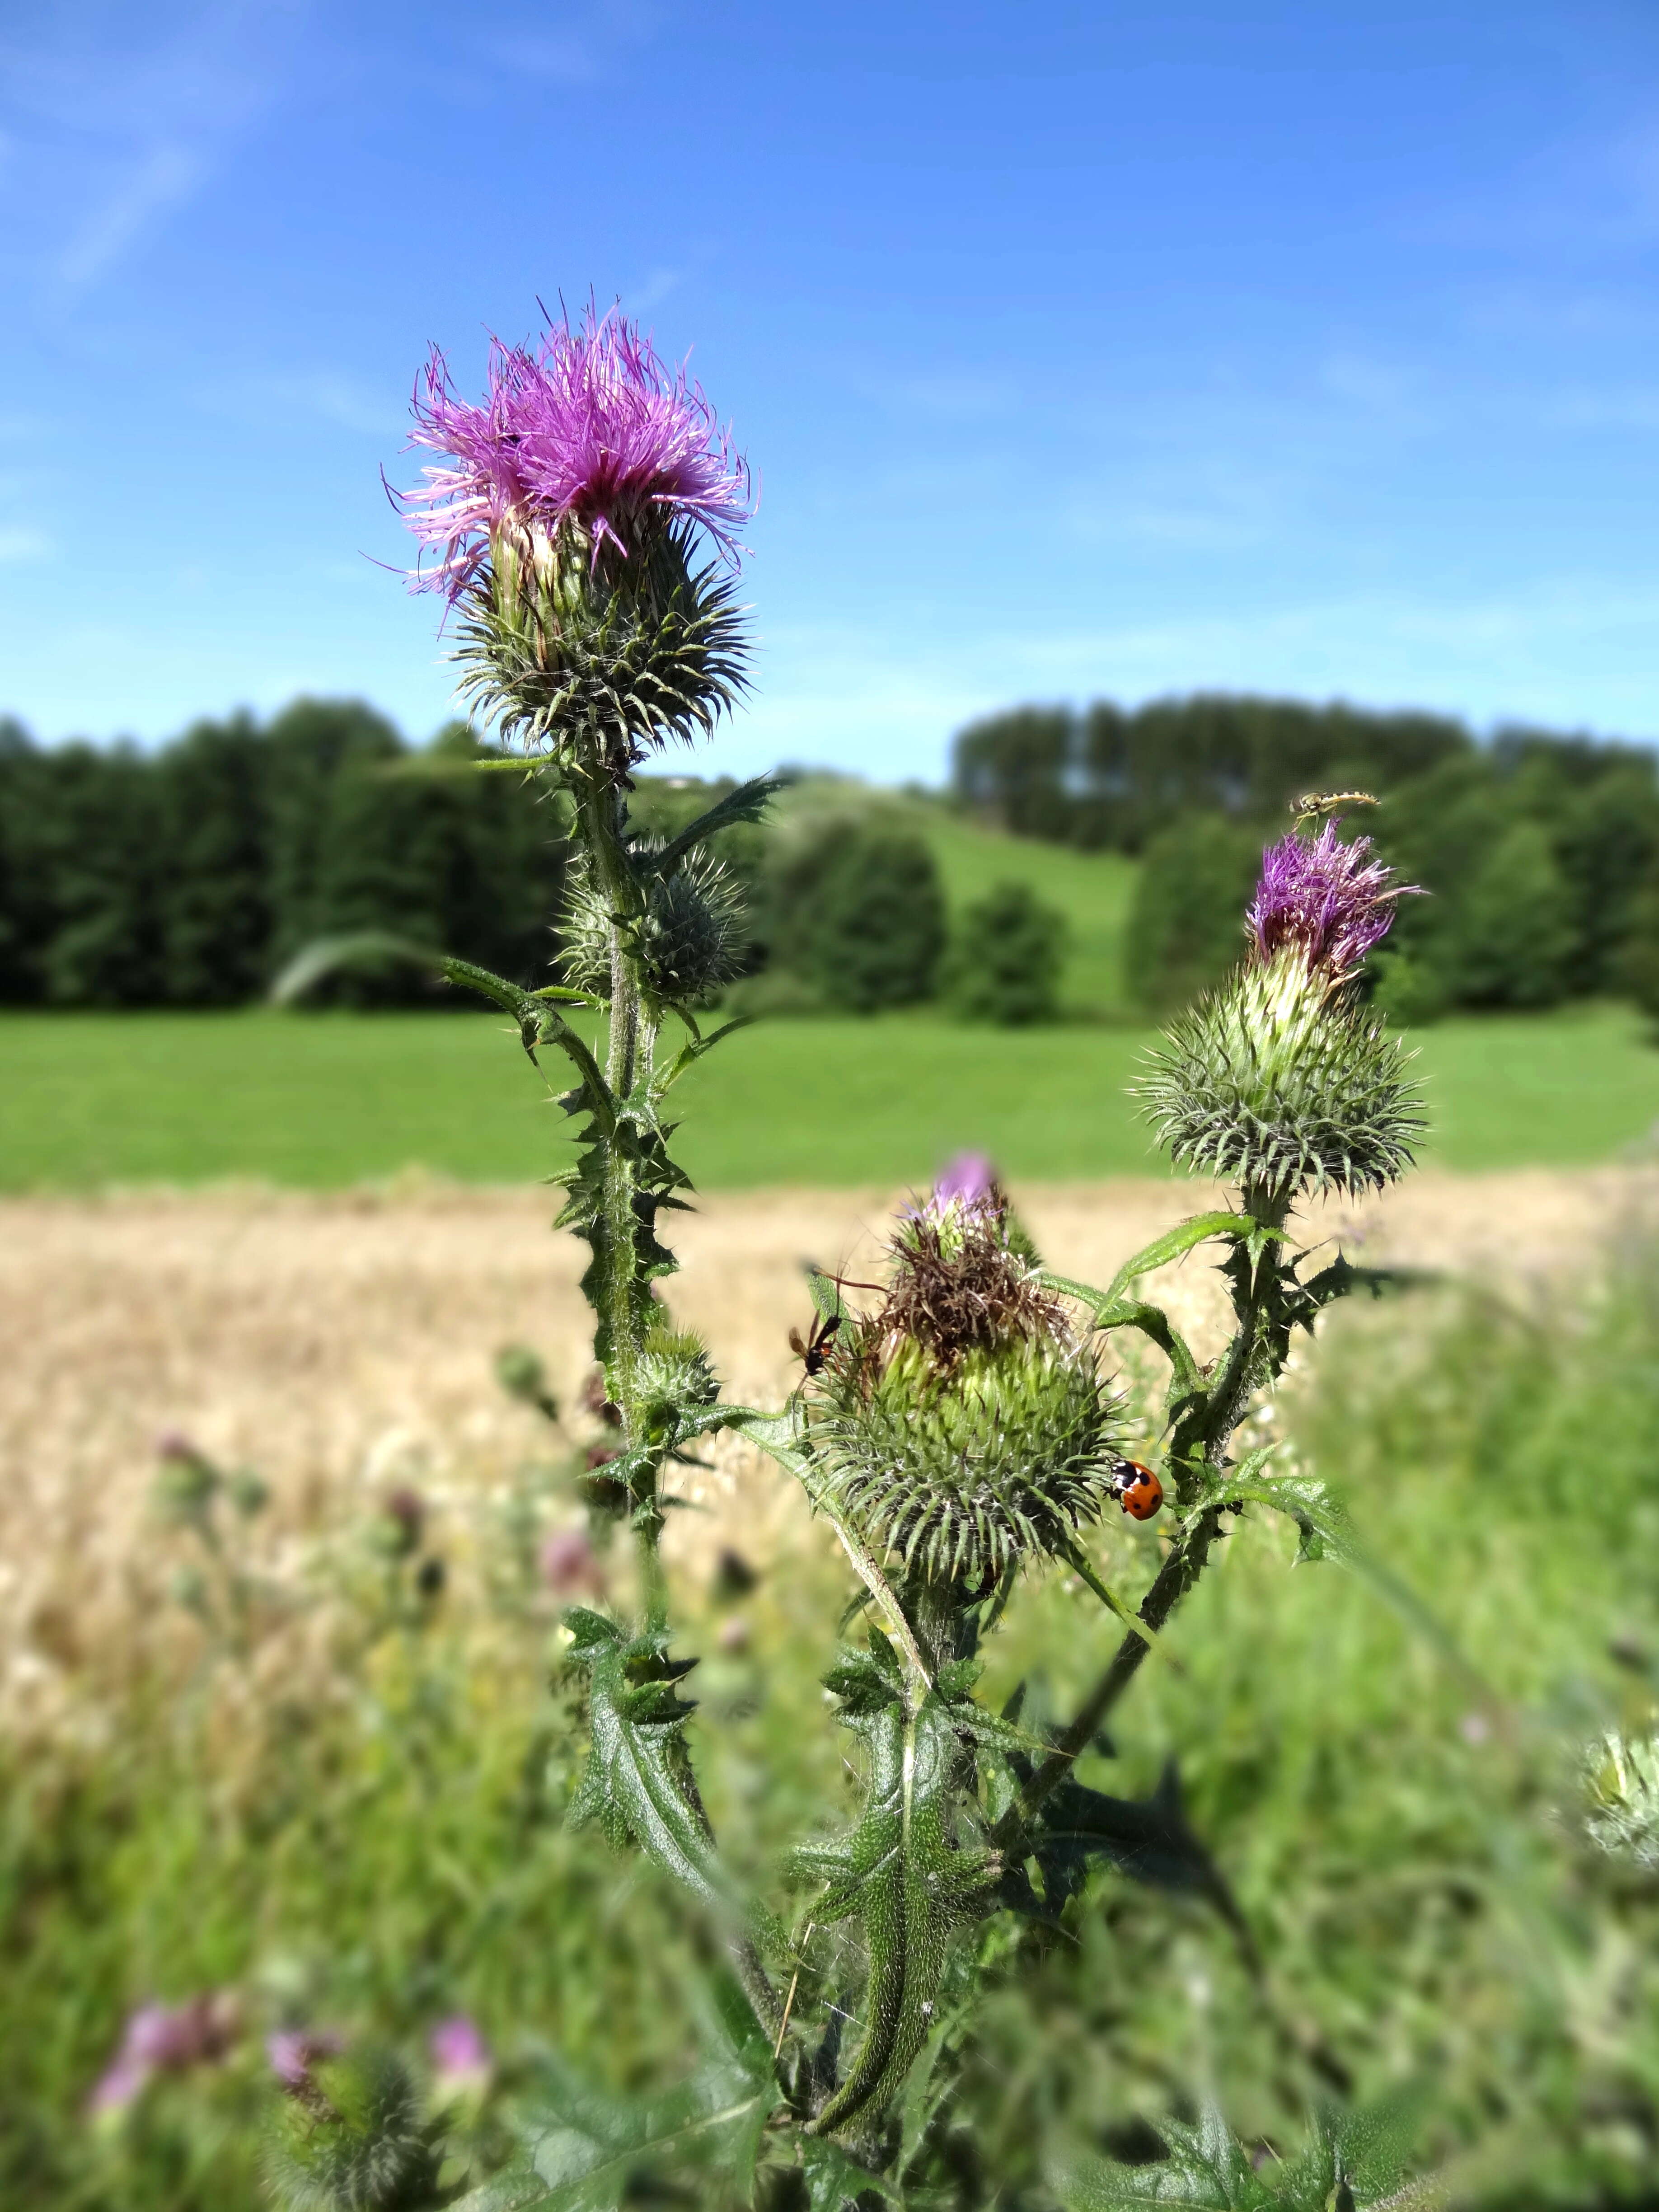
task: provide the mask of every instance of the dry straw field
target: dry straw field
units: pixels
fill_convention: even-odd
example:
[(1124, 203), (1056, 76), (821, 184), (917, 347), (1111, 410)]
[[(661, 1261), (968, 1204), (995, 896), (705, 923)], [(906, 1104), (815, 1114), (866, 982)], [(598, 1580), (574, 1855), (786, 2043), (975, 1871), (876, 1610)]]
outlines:
[[(256, 1466), (274, 1492), (265, 1540), (276, 1559), (404, 1482), (418, 1486), (441, 1518), (506, 1486), (519, 1462), (548, 1447), (540, 1417), (502, 1395), (491, 1370), (498, 1348), (521, 1340), (542, 1352), (562, 1403), (573, 1401), (589, 1365), (578, 1245), (549, 1232), (546, 1193), (412, 1185), (378, 1193), (324, 1199), (252, 1189), (6, 1201), (0, 1211), (0, 1308), (9, 1354), (0, 1385), (0, 1716), (22, 1725), (62, 1717), (79, 1692), (115, 1688), (159, 1635), (178, 1632), (150, 1500), (158, 1431), (180, 1428), (221, 1462)], [(673, 1224), (685, 1271), (669, 1287), (674, 1308), (707, 1334), (733, 1397), (775, 1403), (792, 1376), (787, 1329), (808, 1312), (799, 1270), (806, 1257), (867, 1275), (895, 1194), (792, 1192), (716, 1199)], [(1599, 1243), (1659, 1194), (1654, 1170), (1609, 1169), (1471, 1177), (1421, 1175), (1376, 1207), (1331, 1212), (1305, 1225), (1311, 1236), (1340, 1236), (1352, 1254), (1518, 1280), (1589, 1264)], [(1211, 1194), (1166, 1182), (1122, 1181), (1084, 1187), (1035, 1186), (1015, 1194), (1051, 1265), (1099, 1283), (1132, 1251)], [(760, 1553), (804, 1527), (801, 1504), (769, 1467), (726, 1437), (712, 1473), (686, 1478), (704, 1512), (677, 1516), (673, 1539), (684, 1562), (728, 1540)], [(1202, 1341), (1215, 1320), (1213, 1278), (1200, 1256), (1158, 1285)]]

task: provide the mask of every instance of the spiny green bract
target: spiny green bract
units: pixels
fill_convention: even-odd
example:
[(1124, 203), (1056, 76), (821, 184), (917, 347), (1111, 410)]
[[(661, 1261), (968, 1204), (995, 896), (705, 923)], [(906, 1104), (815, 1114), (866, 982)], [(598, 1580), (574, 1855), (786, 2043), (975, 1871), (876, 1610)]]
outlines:
[(1585, 1826), (1592, 1840), (1602, 1849), (1649, 1869), (1659, 1867), (1659, 1737), (1630, 1738), (1610, 1732), (1594, 1749), (1585, 1763), (1585, 1784), (1588, 1800)]
[(285, 2212), (389, 2212), (428, 2203), (436, 2178), (428, 2130), (423, 2126), (416, 2094), (406, 2069), (390, 2053), (370, 2051), (311, 2064), (303, 2081), (284, 2100), (264, 2154), (270, 2192)]
[(1329, 1189), (1352, 1194), (1383, 1188), (1406, 1172), (1424, 1127), (1417, 1085), (1407, 1077), (1407, 1054), (1365, 1007), (1312, 971), (1299, 954), (1290, 951), (1264, 964), (1248, 963), (1173, 1024), (1136, 1091), (1163, 1146), (1180, 1167), (1282, 1194)]
[(714, 1403), (720, 1387), (706, 1349), (699, 1337), (689, 1332), (677, 1332), (660, 1321), (652, 1328), (635, 1357), (634, 1383), (647, 1431), (670, 1421), (685, 1409), (701, 1409)]
[(1017, 1558), (1062, 1549), (1076, 1528), (1096, 1518), (1111, 1493), (1115, 1401), (1103, 1384), (1087, 1348), (1037, 1337), (967, 1352), (950, 1370), (942, 1372), (922, 1346), (902, 1342), (875, 1376), (857, 1358), (838, 1360), (825, 1370), (823, 1412), (813, 1422), (812, 1437), (822, 1450), (827, 1498), (872, 1545), (931, 1578), (982, 1588)]
[[(648, 999), (660, 1005), (694, 1006), (738, 973), (746, 949), (744, 897), (730, 871), (704, 848), (696, 847), (667, 873), (649, 876), (642, 913), (633, 927), (632, 941), (641, 988)], [(571, 869), (560, 920), (560, 968), (568, 984), (608, 1001), (611, 994), (609, 904), (584, 860)], [(649, 844), (634, 849), (648, 870), (654, 848)]]
[(586, 531), (568, 525), (554, 534), (495, 532), (490, 570), (467, 597), (457, 656), (464, 669), (459, 692), (497, 725), (502, 738), (542, 750), (585, 776), (625, 786), (631, 767), (670, 740), (706, 734), (744, 689), (746, 652), (733, 578), (714, 562), (693, 567), (690, 533), (682, 526), (645, 531), (625, 558), (608, 544), (595, 550)]

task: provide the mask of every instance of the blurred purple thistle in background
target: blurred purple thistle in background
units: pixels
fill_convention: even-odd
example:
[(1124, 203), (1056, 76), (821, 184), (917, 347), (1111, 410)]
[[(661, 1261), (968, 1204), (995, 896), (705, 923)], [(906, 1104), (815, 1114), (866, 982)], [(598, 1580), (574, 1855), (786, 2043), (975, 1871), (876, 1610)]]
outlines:
[(465, 2015), (455, 2015), (434, 2026), (428, 2037), (428, 2051), (440, 2092), (483, 2086), (491, 2070), (492, 2057), (489, 2045), (474, 2021)]
[(1296, 831), (1264, 851), (1261, 875), (1246, 919), (1257, 956), (1265, 963), (1286, 946), (1301, 948), (1310, 966), (1323, 969), (1337, 982), (1351, 975), (1393, 925), (1393, 901), (1418, 887), (1395, 884), (1390, 868), (1371, 857), (1372, 840), (1362, 836), (1347, 842), (1338, 837), (1336, 820), (1328, 820), (1310, 843)]
[(436, 564), (413, 571), (412, 587), (441, 590), (453, 604), (488, 558), (493, 533), (509, 520), (539, 525), (551, 535), (569, 518), (591, 535), (593, 562), (607, 538), (627, 558), (630, 538), (647, 514), (680, 516), (702, 527), (733, 565), (742, 551), (735, 535), (754, 512), (749, 469), (684, 363), (671, 372), (638, 328), (614, 308), (600, 318), (592, 300), (575, 329), (564, 313), (531, 347), (490, 342), (487, 398), (477, 404), (456, 396), (445, 355), (434, 346), (415, 392), (410, 448), (448, 456), (454, 465), (426, 467), (423, 483), (395, 495), (422, 547), (439, 552)]
[(155, 2073), (184, 2071), (195, 2064), (221, 2057), (235, 2036), (237, 2020), (234, 2003), (228, 1996), (204, 1994), (173, 2008), (152, 2002), (137, 2008), (127, 2020), (115, 2057), (91, 2093), (90, 2106), (94, 2113), (120, 2110), (138, 2095)]
[[(543, 1579), (552, 1591), (563, 1595), (583, 1587), (597, 1593), (604, 1589), (604, 1577), (586, 1532), (580, 1528), (564, 1528), (550, 1533), (539, 1548), (538, 1563)], [(616, 1455), (605, 1451), (597, 1462), (591, 1450), (587, 1456), (590, 1468)]]

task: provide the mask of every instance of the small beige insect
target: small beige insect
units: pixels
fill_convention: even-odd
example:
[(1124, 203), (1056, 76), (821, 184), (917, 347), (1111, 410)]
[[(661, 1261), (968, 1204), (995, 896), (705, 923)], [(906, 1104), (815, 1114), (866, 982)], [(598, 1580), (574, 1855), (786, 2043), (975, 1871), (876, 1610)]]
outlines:
[(1332, 813), (1340, 807), (1354, 805), (1374, 806), (1381, 804), (1375, 795), (1360, 790), (1334, 793), (1315, 793), (1305, 794), (1294, 801), (1291, 809), (1297, 827)]

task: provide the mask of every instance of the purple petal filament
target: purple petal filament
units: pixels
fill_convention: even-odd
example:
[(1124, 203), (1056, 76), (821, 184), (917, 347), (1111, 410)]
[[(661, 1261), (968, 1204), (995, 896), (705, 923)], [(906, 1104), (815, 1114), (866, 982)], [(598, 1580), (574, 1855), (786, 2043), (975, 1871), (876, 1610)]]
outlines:
[(934, 1188), (934, 1203), (940, 1206), (957, 1201), (969, 1208), (982, 1205), (991, 1197), (995, 1187), (994, 1171), (988, 1158), (976, 1152), (964, 1152), (955, 1157), (940, 1175)]
[(423, 483), (398, 496), (412, 533), (438, 560), (413, 572), (413, 587), (441, 590), (453, 605), (488, 557), (492, 533), (511, 519), (553, 529), (569, 517), (591, 534), (594, 559), (607, 539), (626, 557), (642, 517), (653, 510), (679, 515), (702, 527), (734, 564), (742, 551), (735, 534), (753, 514), (749, 468), (684, 363), (672, 372), (635, 325), (614, 309), (599, 318), (591, 301), (577, 327), (564, 315), (530, 346), (490, 343), (487, 398), (477, 405), (456, 396), (445, 355), (434, 346), (415, 392), (410, 447), (447, 457), (447, 465), (426, 467)]
[(1340, 978), (1354, 971), (1392, 927), (1394, 900), (1413, 887), (1395, 884), (1391, 869), (1371, 856), (1371, 840), (1362, 836), (1346, 842), (1338, 836), (1336, 821), (1328, 819), (1310, 842), (1294, 832), (1264, 852), (1261, 875), (1246, 919), (1258, 954), (1265, 962), (1285, 946), (1300, 946), (1310, 963)]

